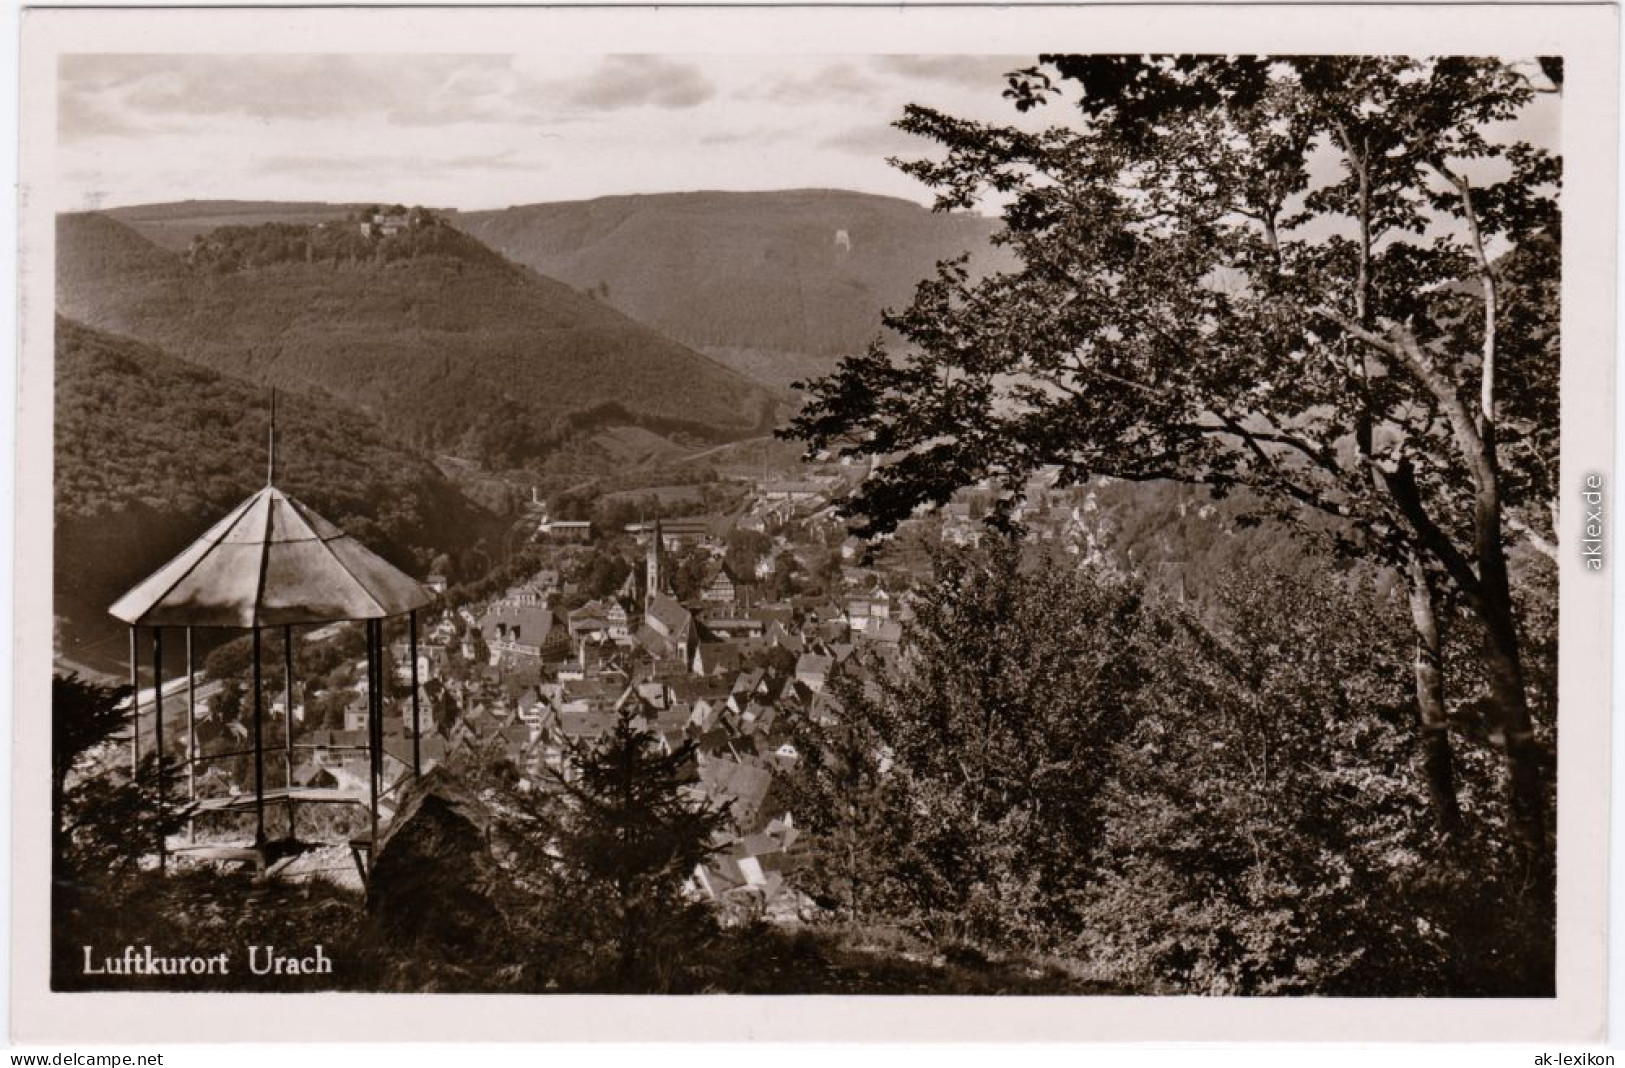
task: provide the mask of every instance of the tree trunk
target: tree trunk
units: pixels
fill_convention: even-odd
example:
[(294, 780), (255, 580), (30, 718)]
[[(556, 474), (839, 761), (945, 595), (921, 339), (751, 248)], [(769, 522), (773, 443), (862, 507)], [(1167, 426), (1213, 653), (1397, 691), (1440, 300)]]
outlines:
[[(1550, 874), (1551, 860), (1546, 833), (1545, 790), (1525, 690), (1503, 538), (1502, 510), (1493, 408), (1473, 414), (1447, 381), (1438, 374), (1413, 338), (1404, 335), (1399, 342), (1376, 338), (1344, 320), (1344, 328), (1400, 358), (1439, 401), (1474, 482), (1472, 561), (1467, 560), (1427, 516), (1416, 489), (1413, 472), (1406, 466), (1387, 478), (1387, 484), (1418, 537), (1463, 590), (1486, 629), (1485, 660), (1489, 676), (1494, 732), (1502, 736), (1506, 767), (1506, 793), (1510, 828), (1535, 874)], [(1494, 401), (1488, 388), (1483, 395), (1488, 406)]]
[(1461, 818), (1454, 777), (1452, 748), (1448, 732), (1448, 718), (1445, 704), (1441, 639), (1436, 613), (1436, 598), (1432, 580), (1420, 556), (1413, 554), (1409, 562), (1410, 607), (1417, 638), (1414, 677), (1424, 769), (1430, 804), (1439, 831), (1448, 837), (1460, 828)]
[[(1511, 830), (1525, 852), (1538, 885), (1545, 884), (1553, 873), (1546, 832), (1545, 790), (1526, 697), (1503, 539), (1496, 410), (1496, 377), (1499, 297), (1497, 279), (1490, 262), (1467, 177), (1444, 169), (1443, 173), (1456, 186), (1478, 263), (1483, 296), (1484, 320), (1480, 374), (1481, 382), (1475, 482), (1474, 541), (1480, 584), (1479, 612), (1485, 624), (1492, 704), (1499, 716), (1507, 770), (1506, 789)], [(1473, 438), (1457, 434), (1465, 443)]]
[(1479, 548), (1481, 586), (1478, 612), (1485, 626), (1486, 654), (1492, 705), (1497, 721), (1491, 726), (1502, 736), (1506, 769), (1506, 787), (1509, 822), (1519, 844), (1540, 871), (1550, 865), (1546, 828), (1545, 795), (1539, 748), (1535, 742), (1526, 694), (1504, 552), (1499, 536), (1498, 506), (1495, 510), (1495, 537), (1486, 537), (1480, 529)]

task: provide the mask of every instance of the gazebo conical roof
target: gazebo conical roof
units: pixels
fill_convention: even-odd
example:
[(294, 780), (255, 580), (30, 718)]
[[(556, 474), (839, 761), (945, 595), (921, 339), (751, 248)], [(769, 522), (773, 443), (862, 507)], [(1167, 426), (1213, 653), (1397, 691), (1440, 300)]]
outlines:
[(197, 541), (119, 599), (108, 611), (131, 625), (249, 628), (385, 618), (426, 606), (435, 595), (300, 502), (269, 485), (236, 507)]

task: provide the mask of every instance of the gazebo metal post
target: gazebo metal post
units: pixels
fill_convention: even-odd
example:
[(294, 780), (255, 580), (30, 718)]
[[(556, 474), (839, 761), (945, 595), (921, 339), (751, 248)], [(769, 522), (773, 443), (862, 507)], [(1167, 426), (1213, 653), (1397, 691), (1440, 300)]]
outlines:
[(370, 777), (369, 815), (370, 819), (369, 874), (378, 844), (378, 799), (382, 766), (380, 750), (381, 720), (380, 687), (378, 683), (380, 664), (379, 644), (381, 628), (377, 620), (368, 620), (367, 625), (367, 639), (369, 676), (368, 697), (369, 730), (368, 739)]
[(420, 732), (420, 710), (416, 610), (411, 610), (408, 615), (409, 621), (409, 654), (411, 662), (410, 676), (413, 743), (413, 770), (414, 778), (421, 777)]
[(293, 714), (294, 700), (292, 634), (291, 624), (283, 627), (285, 684), (285, 786), (287, 793), (288, 838), (295, 839), (295, 812), (293, 770)]
[(261, 681), (261, 639), (259, 626), (252, 627), (252, 666), (254, 750), (256, 825), (255, 845), (262, 848), (266, 842), (264, 811), (264, 774)]
[(131, 697), (131, 766), (132, 778), (138, 773), (140, 757), (139, 720), (140, 711), (139, 688), (138, 626), (131, 625), (129, 635), (129, 657)]
[[(196, 733), (196, 677), (193, 638), (193, 628), (189, 626), (185, 628), (185, 669), (187, 673), (187, 718), (186, 759), (188, 802), (196, 804), (196, 762), (197, 756)], [(188, 841), (195, 841), (195, 821), (188, 817)]]
[(364, 625), (365, 630), (367, 663), (366, 670), (366, 737), (370, 796), (375, 796), (377, 789), (377, 768), (375, 738), (376, 661), (374, 622), (368, 619)]
[(387, 637), (384, 619), (374, 620), (377, 654), (375, 674), (377, 684), (376, 688), (374, 728), (375, 732), (378, 791), (381, 799), (386, 790), (385, 775), (385, 689), (387, 685)]
[(162, 656), (162, 627), (152, 627), (155, 734), (156, 778), (156, 804), (158, 819), (158, 860), (160, 873), (165, 870), (167, 844), (164, 826), (165, 804), (164, 788), (166, 768), (164, 758), (162, 714), (163, 710), (162, 687), (163, 679)]

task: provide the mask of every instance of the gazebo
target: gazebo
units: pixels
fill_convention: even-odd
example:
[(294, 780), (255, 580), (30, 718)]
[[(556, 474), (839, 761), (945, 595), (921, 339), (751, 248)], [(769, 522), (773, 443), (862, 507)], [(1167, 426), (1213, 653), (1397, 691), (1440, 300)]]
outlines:
[[(409, 622), (413, 775), (421, 774), (416, 612), (432, 602), (434, 594), (300, 502), (274, 487), (274, 415), (267, 486), (247, 498), (190, 546), (111, 605), (110, 614), (129, 625), (132, 698), (132, 761), (139, 769), (142, 733), (139, 694), (139, 631), (147, 627), (151, 635), (155, 755), (161, 767), (165, 760), (163, 708), (163, 642), (165, 629), (185, 629), (187, 728), (186, 760), (188, 800), (196, 807), (245, 811), (251, 803), (257, 822), (252, 850), (216, 850), (218, 855), (253, 860), (263, 869), (272, 844), (266, 833), (266, 803), (287, 804), (288, 849), (296, 852), (294, 810), (296, 802), (366, 801), (371, 836), (352, 845), (364, 877), (369, 872), (371, 843), (377, 840), (380, 792), (384, 784), (384, 621), (405, 614)], [(293, 627), (361, 621), (366, 624), (368, 792), (300, 788), (293, 781)], [(251, 802), (241, 795), (198, 803), (195, 771), (202, 758), (196, 747), (196, 668), (193, 661), (194, 628), (246, 629), (252, 636), (252, 745), (254, 790)], [(285, 684), (284, 788), (269, 794), (266, 788), (260, 634), (268, 628), (282, 628)], [(158, 853), (160, 868), (165, 862), (168, 846), (160, 834)], [(161, 812), (166, 804), (160, 775), (157, 799)]]

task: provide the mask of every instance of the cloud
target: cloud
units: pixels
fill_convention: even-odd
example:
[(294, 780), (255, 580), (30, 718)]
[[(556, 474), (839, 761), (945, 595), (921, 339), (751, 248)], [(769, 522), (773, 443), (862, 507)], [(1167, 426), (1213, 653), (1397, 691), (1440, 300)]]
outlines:
[(325, 176), (391, 172), (397, 170), (409, 161), (394, 157), (380, 155), (347, 157), (304, 154), (284, 154), (264, 158), (252, 168), (263, 173)]
[(872, 63), (877, 70), (914, 79), (949, 83), (963, 88), (983, 90), (1001, 90), (1005, 83), (1005, 74), (1013, 70), (1033, 65), (1037, 58), (1033, 56), (993, 56), (937, 54), (933, 55), (889, 55), (875, 57)]
[(121, 111), (94, 97), (64, 95), (58, 102), (57, 125), (59, 139), (70, 141), (93, 137), (137, 137), (155, 132), (155, 125), (134, 121)]
[(854, 63), (842, 62), (825, 66), (804, 74), (785, 73), (770, 78), (764, 85), (747, 89), (740, 94), (743, 99), (761, 99), (783, 104), (815, 103), (837, 97), (872, 97), (885, 88), (884, 83), (862, 71)]
[(451, 156), (440, 162), (440, 166), (455, 170), (480, 173), (489, 172), (532, 172), (550, 170), (552, 165), (546, 161), (528, 158), (511, 151), (493, 153), (480, 153)]
[(927, 146), (925, 140), (891, 126), (887, 125), (858, 127), (828, 136), (819, 142), (819, 147), (830, 149), (853, 155), (882, 158), (917, 154)]
[(161, 122), (170, 126), (216, 118), (239, 118), (317, 122), (374, 115), (400, 125), (442, 125), (457, 122), (501, 120), (514, 110), (507, 98), (517, 84), (505, 56), (333, 55), (130, 55), (66, 55), (59, 68), (59, 132), (66, 139), (149, 130)]
[(692, 108), (713, 98), (718, 90), (696, 65), (654, 56), (624, 56), (608, 57), (586, 77), (574, 83), (564, 99), (566, 105), (592, 111), (613, 111), (638, 107), (653, 107), (672, 110)]
[(704, 146), (716, 147), (732, 145), (743, 145), (762, 146), (781, 143), (793, 139), (798, 131), (787, 129), (778, 129), (759, 127), (750, 129), (730, 130), (721, 130), (701, 135), (695, 139), (695, 143)]
[(290, 153), (267, 157), (250, 168), (261, 173), (299, 176), (316, 178), (351, 177), (370, 179), (382, 174), (407, 174), (432, 172), (528, 172), (549, 170), (549, 164), (543, 161), (525, 158), (510, 150), (491, 153), (464, 153), (431, 158), (418, 154), (366, 154), (346, 156)]

